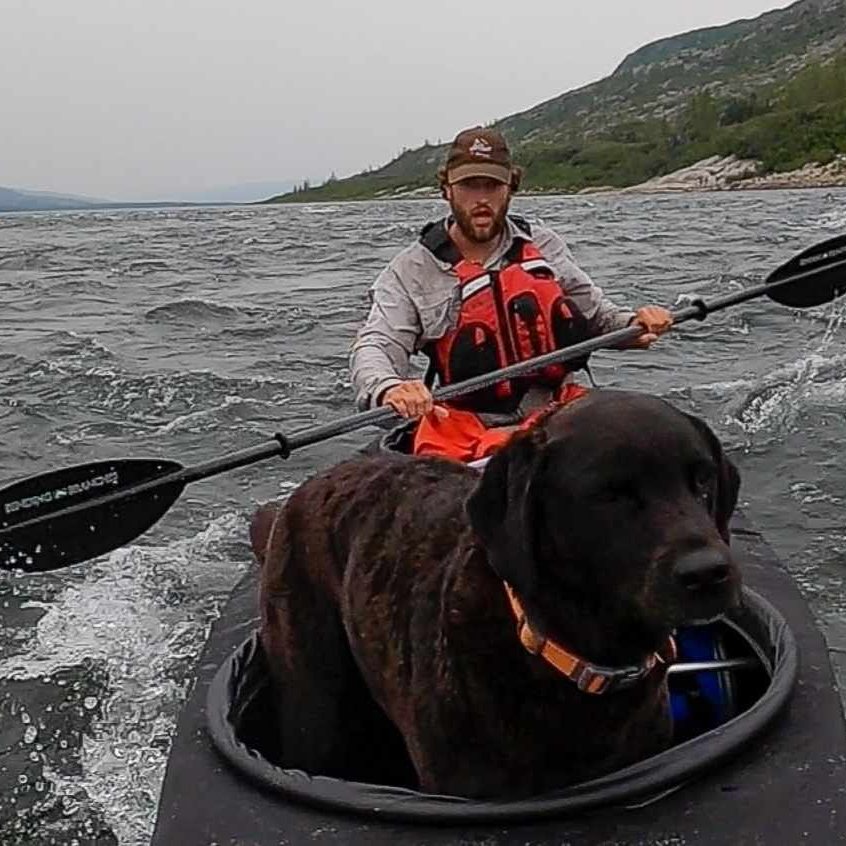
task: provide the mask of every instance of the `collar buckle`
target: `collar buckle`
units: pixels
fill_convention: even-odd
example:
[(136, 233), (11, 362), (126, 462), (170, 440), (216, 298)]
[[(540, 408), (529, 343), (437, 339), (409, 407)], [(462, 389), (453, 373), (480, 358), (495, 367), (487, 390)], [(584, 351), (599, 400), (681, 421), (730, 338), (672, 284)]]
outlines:
[(575, 680), (577, 686), (581, 691), (593, 694), (604, 694), (633, 687), (644, 679), (654, 667), (655, 662), (651, 661), (643, 665), (615, 669), (586, 664), (582, 667)]

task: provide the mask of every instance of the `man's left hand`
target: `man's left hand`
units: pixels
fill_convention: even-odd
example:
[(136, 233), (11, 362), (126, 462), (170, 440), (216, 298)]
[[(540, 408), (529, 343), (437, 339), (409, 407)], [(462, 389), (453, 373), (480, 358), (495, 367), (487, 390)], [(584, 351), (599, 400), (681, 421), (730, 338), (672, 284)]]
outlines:
[(645, 306), (638, 309), (634, 317), (630, 322), (630, 325), (640, 324), (646, 331), (629, 344), (629, 348), (647, 348), (662, 334), (666, 332), (672, 325), (673, 321), (672, 313), (665, 308), (658, 306)]

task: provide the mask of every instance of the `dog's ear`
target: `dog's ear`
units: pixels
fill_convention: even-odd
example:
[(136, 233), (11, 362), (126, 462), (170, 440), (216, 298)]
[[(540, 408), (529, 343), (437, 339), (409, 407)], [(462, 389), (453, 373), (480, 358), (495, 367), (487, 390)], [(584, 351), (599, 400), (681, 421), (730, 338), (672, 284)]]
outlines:
[(263, 504), (258, 508), (251, 521), (249, 531), (252, 550), (259, 564), (263, 566), (267, 544), (277, 515), (282, 503), (276, 501)]
[(539, 426), (527, 432), (515, 435), (488, 463), (477, 486), (466, 502), (466, 508), (472, 527), (484, 544), (491, 564), (498, 575), (522, 595), (531, 594), (536, 580), (535, 552), (533, 545), (535, 530), (535, 511), (532, 492), (533, 482), (540, 465), (546, 434)]
[(730, 540), (730, 532), (729, 523), (737, 503), (740, 485), (740, 476), (736, 467), (725, 454), (720, 441), (710, 428), (702, 419), (690, 414), (684, 415), (692, 422), (708, 442), (718, 466), (718, 483), (715, 507), (715, 521), (722, 537), (728, 544)]

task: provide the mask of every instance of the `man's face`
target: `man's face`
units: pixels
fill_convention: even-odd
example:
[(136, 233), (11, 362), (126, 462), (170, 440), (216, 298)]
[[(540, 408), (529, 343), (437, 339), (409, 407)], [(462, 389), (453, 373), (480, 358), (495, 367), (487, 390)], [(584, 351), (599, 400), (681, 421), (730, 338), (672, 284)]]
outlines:
[(499, 181), (486, 177), (472, 177), (446, 186), (446, 196), (458, 227), (468, 240), (478, 243), (486, 243), (498, 237), (502, 232), (510, 199), (510, 186)]

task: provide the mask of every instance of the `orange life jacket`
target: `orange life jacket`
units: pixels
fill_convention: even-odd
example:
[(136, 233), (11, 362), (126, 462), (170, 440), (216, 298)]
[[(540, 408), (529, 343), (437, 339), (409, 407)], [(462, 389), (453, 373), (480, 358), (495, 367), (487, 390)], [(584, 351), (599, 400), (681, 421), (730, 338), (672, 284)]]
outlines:
[[(461, 302), (457, 323), (443, 336), (423, 348), (441, 385), (459, 382), (590, 338), (585, 318), (557, 281), (554, 271), (531, 240), (516, 239), (506, 255), (504, 267), (496, 272), (464, 259), (448, 235), (445, 221), (428, 224), (421, 233), (421, 243), (439, 259), (450, 263), (459, 281)], [(551, 389), (557, 388), (568, 373), (586, 366), (586, 358), (565, 364), (548, 366), (529, 376), (508, 380), (454, 401), (454, 405), (484, 412), (509, 412), (515, 410), (529, 387), (538, 384)], [(512, 221), (530, 236), (529, 224), (513, 216)]]

